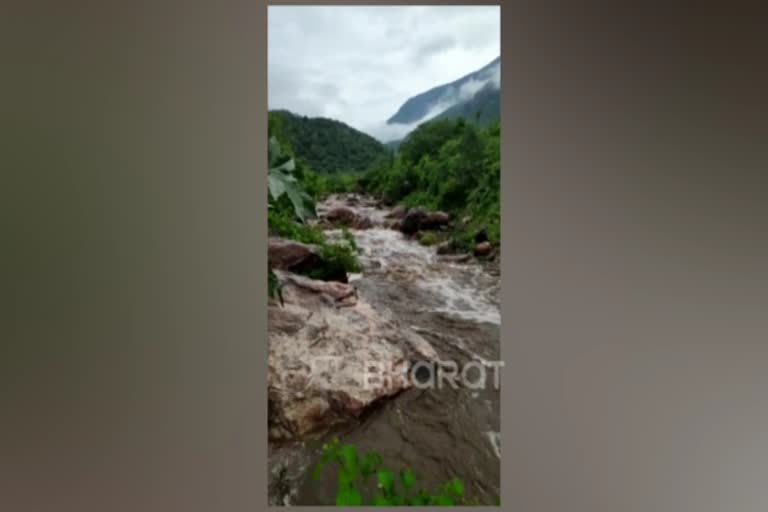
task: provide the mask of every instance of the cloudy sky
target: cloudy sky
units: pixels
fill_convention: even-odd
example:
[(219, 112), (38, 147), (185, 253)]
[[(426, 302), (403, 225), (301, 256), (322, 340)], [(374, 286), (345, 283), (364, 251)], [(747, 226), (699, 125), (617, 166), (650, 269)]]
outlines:
[(402, 127), (385, 126), (385, 121), (410, 97), (479, 69), (500, 55), (500, 11), (498, 6), (269, 6), (269, 25), (269, 109), (286, 109), (302, 115), (335, 118), (386, 141), (405, 135)]

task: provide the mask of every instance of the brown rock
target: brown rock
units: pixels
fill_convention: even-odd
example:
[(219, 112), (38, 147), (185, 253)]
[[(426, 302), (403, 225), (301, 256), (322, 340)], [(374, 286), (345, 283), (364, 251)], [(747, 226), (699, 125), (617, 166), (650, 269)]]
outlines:
[(435, 211), (433, 212), (429, 212), (426, 217), (422, 222), (421, 229), (436, 229), (440, 227), (448, 224), (450, 217), (447, 213), (440, 211)]
[(271, 236), (268, 241), (268, 260), (270, 265), (273, 269), (290, 270), (298, 271), (302, 269), (311, 268), (322, 263), (322, 259), (319, 248), (317, 246)]
[(468, 254), (456, 254), (442, 255), (439, 257), (440, 261), (444, 261), (454, 263), (464, 263), (468, 262), (472, 255)]
[(404, 205), (398, 205), (386, 215), (386, 218), (391, 219), (402, 219), (406, 215), (407, 209)]
[(426, 211), (420, 207), (416, 207), (408, 210), (402, 220), (400, 227), (401, 232), (407, 235), (412, 235), (420, 229), (427, 216)]
[(347, 207), (341, 206), (331, 209), (325, 216), (326, 221), (333, 225), (338, 225), (356, 229), (368, 229), (373, 227), (373, 222), (369, 217), (357, 214), (355, 211)]
[(331, 222), (335, 224), (340, 224), (344, 225), (351, 226), (357, 221), (357, 215), (351, 208), (343, 207), (338, 207), (331, 210), (326, 214), (326, 219)]
[(492, 247), (489, 241), (484, 241), (478, 244), (477, 244), (474, 250), (474, 254), (477, 256), (485, 256), (491, 253)]
[(401, 225), (402, 221), (398, 219), (394, 219), (388, 223), (388, 227), (391, 229), (396, 230), (400, 230)]

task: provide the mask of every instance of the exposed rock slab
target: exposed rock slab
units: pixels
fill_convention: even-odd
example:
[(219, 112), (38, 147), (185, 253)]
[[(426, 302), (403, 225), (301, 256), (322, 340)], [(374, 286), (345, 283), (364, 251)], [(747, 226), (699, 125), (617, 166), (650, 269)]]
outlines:
[(317, 281), (277, 270), (282, 287), (284, 306), (270, 304), (268, 310), (269, 369), (268, 384), (270, 411), (270, 438), (274, 440), (293, 438), (324, 430), (334, 424), (355, 417), (378, 400), (394, 395), (411, 386), (405, 377), (412, 361), (437, 359), (437, 353), (427, 341), (404, 325), (399, 324), (387, 311), (375, 310), (357, 295), (354, 286), (342, 283)]

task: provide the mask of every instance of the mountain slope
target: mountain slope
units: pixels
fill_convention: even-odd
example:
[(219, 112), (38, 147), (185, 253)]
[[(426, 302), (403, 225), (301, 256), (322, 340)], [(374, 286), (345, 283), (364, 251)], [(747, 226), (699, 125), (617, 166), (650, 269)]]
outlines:
[(425, 119), (436, 111), (449, 109), (471, 100), (486, 87), (494, 87), (498, 90), (500, 79), (500, 56), (479, 70), (464, 76), (450, 83), (439, 86), (408, 99), (398, 110), (394, 115), (387, 120), (387, 124), (411, 124)]
[(485, 127), (500, 119), (500, 89), (492, 86), (492, 84), (487, 84), (470, 99), (466, 101), (456, 104), (432, 119), (450, 119), (462, 117), (469, 121), (479, 125)]
[(270, 134), (277, 136), (281, 143), (286, 144), (292, 149), (297, 159), (305, 163), (315, 171), (323, 173), (334, 173), (363, 172), (378, 159), (387, 156), (389, 152), (386, 147), (374, 138), (339, 121), (325, 118), (311, 118), (297, 115), (285, 110), (276, 110), (268, 112)]

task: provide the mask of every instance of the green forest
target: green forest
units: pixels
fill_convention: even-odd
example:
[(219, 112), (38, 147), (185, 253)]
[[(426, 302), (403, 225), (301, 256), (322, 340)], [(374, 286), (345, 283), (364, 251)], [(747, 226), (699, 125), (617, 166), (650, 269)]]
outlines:
[[(498, 248), (501, 233), (500, 224), (500, 123), (497, 119), (486, 128), (461, 118), (436, 120), (422, 124), (407, 136), (396, 150), (389, 149), (368, 136), (338, 122), (304, 122), (297, 116), (279, 111), (269, 113), (269, 137), (279, 148), (271, 157), (270, 168), (291, 160), (290, 179), (299, 192), (280, 194), (282, 188), (278, 186), (278, 198), (271, 195), (268, 221), (270, 235), (318, 245), (322, 248), (326, 267), (314, 270), (314, 278), (331, 279), (359, 269), (355, 251), (350, 249), (350, 244), (329, 244), (320, 228), (306, 224), (305, 219), (314, 215), (313, 205), (332, 193), (355, 192), (371, 195), (391, 206), (422, 207), (429, 211), (438, 210), (448, 213), (454, 220), (446, 233), (426, 233), (420, 241), (426, 244), (449, 241), (457, 251), (470, 252), (479, 236)], [(312, 162), (321, 162), (317, 168)]]
[(366, 170), (376, 159), (386, 156), (388, 150), (374, 138), (339, 121), (325, 118), (312, 118), (297, 115), (284, 110), (269, 111), (270, 127), (281, 144), (287, 144), (299, 162), (303, 163), (313, 170), (322, 173), (356, 173)]

